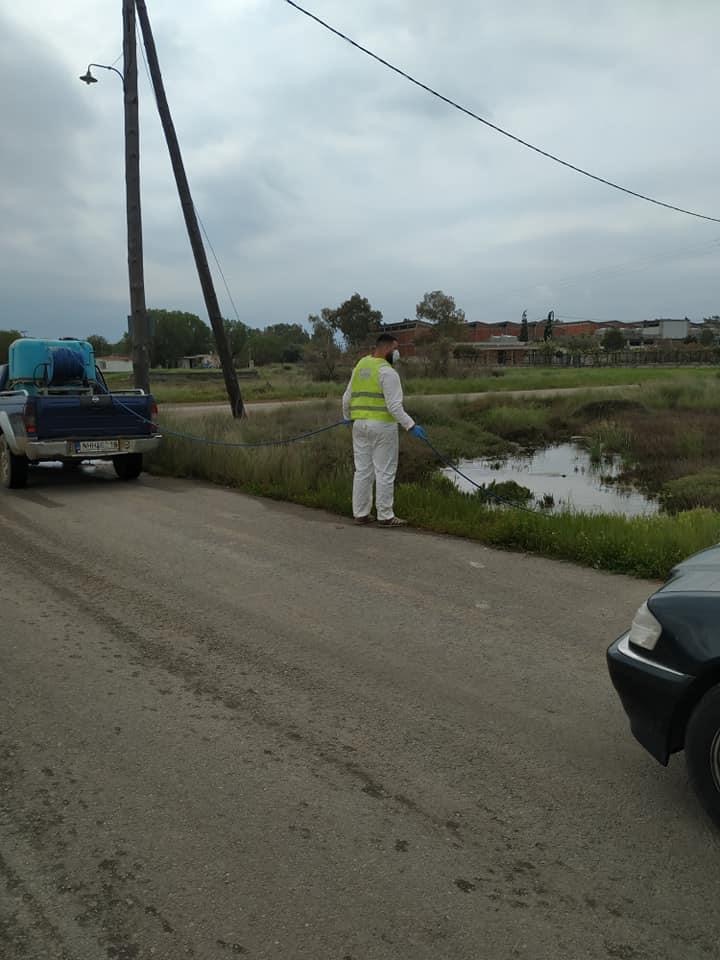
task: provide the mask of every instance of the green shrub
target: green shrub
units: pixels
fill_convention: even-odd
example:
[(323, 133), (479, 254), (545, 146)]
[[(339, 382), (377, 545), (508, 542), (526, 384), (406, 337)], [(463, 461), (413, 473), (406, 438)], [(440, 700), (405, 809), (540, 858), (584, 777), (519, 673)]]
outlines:
[(584, 401), (578, 406), (574, 406), (573, 411), (574, 416), (585, 421), (600, 420), (606, 421), (618, 416), (630, 412), (641, 412), (645, 410), (644, 404), (636, 400), (625, 397), (604, 397), (599, 399), (590, 401)]
[(672, 410), (720, 409), (720, 388), (716, 381), (706, 376), (698, 376), (698, 371), (691, 379), (686, 372), (684, 376), (671, 382), (657, 383), (645, 389), (643, 396), (646, 405), (657, 409)]
[(511, 479), (506, 481), (493, 481), (478, 488), (475, 495), (487, 502), (507, 502), (521, 504), (526, 504), (534, 498), (533, 491)]
[(663, 508), (668, 511), (674, 513), (699, 507), (705, 507), (720, 511), (720, 469), (708, 469), (696, 474), (686, 476), (667, 482), (661, 490), (660, 497)]
[(481, 416), (482, 425), (489, 431), (509, 440), (532, 443), (541, 441), (549, 436), (549, 428), (550, 412), (548, 407), (525, 403), (517, 405), (505, 405), (488, 407)]
[(591, 427), (587, 434), (588, 440), (588, 446), (591, 451), (591, 459), (598, 463), (604, 454), (614, 454), (629, 455), (632, 449), (634, 437), (633, 432), (621, 424), (611, 421), (601, 421)]
[(693, 427), (687, 427), (678, 434), (675, 445), (675, 455), (685, 459), (702, 458), (705, 448), (705, 437), (702, 431)]

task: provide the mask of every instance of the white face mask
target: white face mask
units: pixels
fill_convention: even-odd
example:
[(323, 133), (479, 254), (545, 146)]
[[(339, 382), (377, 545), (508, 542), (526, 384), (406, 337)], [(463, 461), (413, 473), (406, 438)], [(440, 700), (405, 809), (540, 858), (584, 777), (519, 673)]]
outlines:
[(392, 364), (396, 364), (400, 359), (400, 353), (399, 349), (396, 348), (393, 352), (392, 357), (392, 361), (391, 359)]

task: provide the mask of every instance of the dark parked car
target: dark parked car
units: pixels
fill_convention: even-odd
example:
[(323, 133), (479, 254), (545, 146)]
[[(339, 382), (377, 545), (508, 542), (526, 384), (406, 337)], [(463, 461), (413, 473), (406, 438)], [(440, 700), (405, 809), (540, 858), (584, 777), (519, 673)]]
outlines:
[(673, 569), (667, 582), (640, 607), (629, 631), (610, 646), (607, 656), (611, 678), (629, 718), (632, 731), (636, 738), (660, 763), (667, 765), (670, 754), (684, 749), (690, 780), (704, 808), (720, 827), (720, 549), (719, 545), (694, 555)]

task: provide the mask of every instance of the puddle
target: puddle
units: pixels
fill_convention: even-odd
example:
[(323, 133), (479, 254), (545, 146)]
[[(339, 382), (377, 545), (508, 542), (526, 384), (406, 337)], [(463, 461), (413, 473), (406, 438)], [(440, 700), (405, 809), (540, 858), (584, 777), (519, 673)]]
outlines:
[[(547, 496), (554, 498), (554, 511), (570, 508), (584, 512), (619, 514), (627, 516), (651, 515), (658, 512), (658, 504), (631, 487), (621, 486), (604, 479), (619, 476), (620, 462), (603, 460), (602, 464), (592, 464), (587, 450), (573, 444), (561, 444), (530, 454), (501, 460), (497, 458), (459, 461), (458, 467), (477, 483), (486, 484), (513, 481), (532, 490), (537, 503)], [(449, 470), (444, 471), (462, 491), (472, 492), (474, 488), (466, 481)], [(528, 506), (538, 505), (529, 501)]]

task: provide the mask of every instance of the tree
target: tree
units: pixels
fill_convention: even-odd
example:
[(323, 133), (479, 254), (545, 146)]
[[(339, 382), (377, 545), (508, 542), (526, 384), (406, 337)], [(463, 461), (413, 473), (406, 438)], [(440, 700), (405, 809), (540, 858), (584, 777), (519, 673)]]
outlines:
[(520, 342), (528, 342), (529, 338), (529, 334), (527, 314), (527, 310), (524, 310), (522, 316), (520, 333), (518, 338)]
[(0, 364), (4, 364), (8, 362), (8, 353), (10, 345), (16, 340), (22, 338), (22, 332), (15, 330), (6, 330), (4, 331), (0, 331)]
[(603, 334), (601, 342), (604, 349), (608, 352), (617, 352), (625, 348), (625, 339), (622, 331), (616, 328), (608, 328)]
[(325, 319), (335, 331), (341, 334), (350, 348), (356, 348), (364, 345), (379, 328), (382, 320), (383, 315), (381, 311), (373, 309), (367, 298), (362, 297), (356, 292), (338, 307), (332, 310), (325, 308)]
[(594, 363), (601, 350), (600, 343), (598, 339), (592, 336), (581, 336), (562, 338), (562, 348), (570, 354), (574, 364), (579, 365), (583, 363), (588, 358), (593, 358), (592, 361)]
[(598, 352), (599, 347), (599, 342), (592, 336), (577, 336), (562, 339), (563, 347), (573, 354), (587, 355)]
[(276, 338), (280, 345), (280, 358), (278, 362), (287, 363), (296, 363), (302, 359), (304, 347), (310, 341), (310, 337), (306, 329), (298, 323), (289, 324), (281, 323), (269, 326), (265, 329), (264, 334)]
[(278, 364), (282, 362), (285, 349), (285, 343), (281, 337), (266, 330), (252, 330), (249, 335), (248, 344), (248, 349), (254, 363), (261, 367), (270, 364)]
[(132, 343), (130, 334), (127, 330), (118, 342), (112, 345), (112, 352), (122, 356), (131, 356), (132, 352)]
[(238, 320), (231, 320), (225, 319), (223, 322), (230, 351), (233, 361), (237, 363), (240, 357), (246, 349), (248, 342), (250, 332), (248, 326)]
[(546, 342), (552, 340), (554, 333), (554, 328), (555, 318), (554, 311), (550, 310), (544, 325), (543, 340)]
[(100, 335), (91, 335), (86, 338), (93, 348), (96, 357), (101, 357), (110, 355), (113, 351), (112, 345), (108, 342), (106, 338)]
[(423, 351), (430, 364), (430, 371), (433, 376), (440, 376), (445, 377), (449, 374), (450, 361), (453, 356), (454, 350), (455, 340), (449, 337), (441, 336), (436, 336), (433, 340)]
[(700, 344), (705, 347), (712, 346), (715, 341), (715, 334), (713, 330), (708, 326), (704, 326), (700, 334)]
[(212, 331), (197, 315), (181, 311), (149, 310), (148, 314), (155, 324), (155, 330), (151, 343), (151, 364), (155, 367), (177, 367), (183, 357), (210, 353), (213, 344)]
[(342, 357), (342, 353), (335, 339), (335, 330), (330, 320), (331, 310), (324, 308), (319, 315), (310, 315), (307, 320), (314, 330), (309, 344), (305, 350), (305, 364), (313, 379), (319, 381), (336, 379), (338, 372), (338, 367)]
[(538, 352), (542, 359), (546, 363), (551, 364), (556, 354), (556, 348), (551, 340), (544, 340), (540, 346)]
[(463, 310), (457, 307), (454, 298), (440, 290), (424, 293), (422, 301), (416, 305), (416, 317), (434, 323), (438, 328), (439, 336), (450, 337), (457, 340), (459, 332), (458, 328), (465, 322), (465, 314)]
[(304, 349), (310, 339), (309, 334), (300, 324), (281, 323), (269, 326), (262, 330), (258, 329), (248, 329), (247, 349), (254, 362), (260, 366), (275, 363), (295, 363), (302, 359)]

